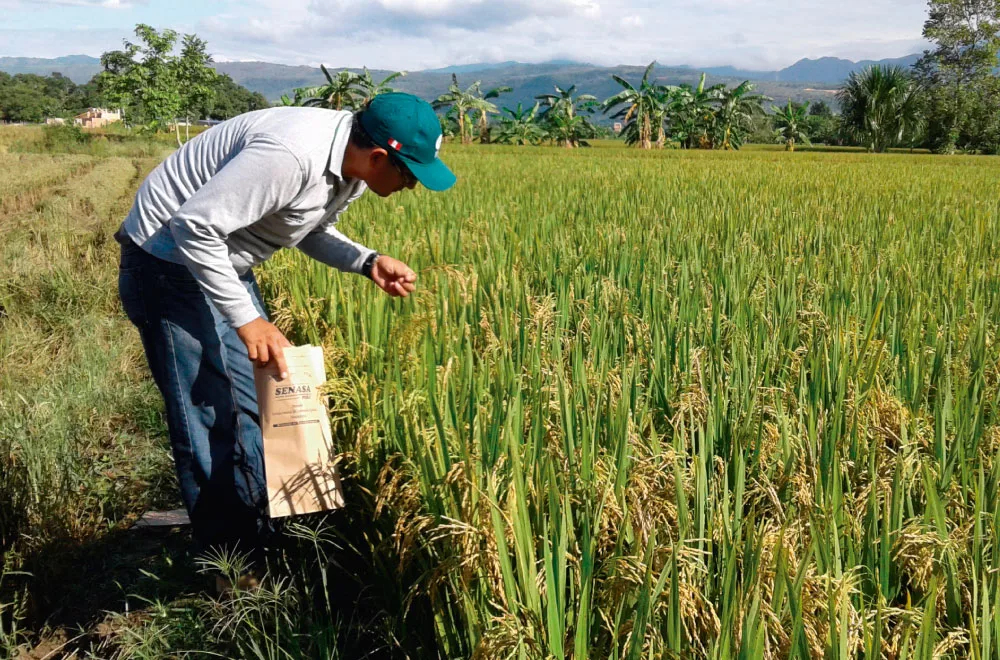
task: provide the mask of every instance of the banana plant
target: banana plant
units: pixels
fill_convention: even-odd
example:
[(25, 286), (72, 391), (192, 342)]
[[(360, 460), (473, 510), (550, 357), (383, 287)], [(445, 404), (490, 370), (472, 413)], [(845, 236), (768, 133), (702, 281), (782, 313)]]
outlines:
[(656, 62), (652, 62), (647, 67), (637, 88), (620, 76), (612, 75), (613, 79), (624, 89), (606, 100), (600, 105), (605, 113), (619, 107), (612, 117), (623, 121), (625, 126), (623, 132), (626, 142), (644, 149), (652, 149), (654, 126), (657, 134), (655, 143), (662, 148), (665, 138), (662, 120), (664, 116), (665, 104), (671, 90), (676, 88), (654, 84), (648, 79)]
[(359, 80), (359, 76), (347, 70), (342, 70), (334, 77), (323, 64), (319, 66), (327, 80), (327, 84), (323, 85), (295, 90), (297, 98), (301, 94), (305, 99), (302, 103), (296, 102), (295, 105), (301, 105), (339, 110), (356, 108), (359, 100), (355, 86)]
[(516, 110), (504, 107), (502, 111), (507, 116), (501, 117), (499, 130), (496, 141), (503, 144), (524, 145), (536, 145), (546, 137), (545, 129), (536, 121), (540, 103), (536, 102), (530, 110), (522, 108), (522, 103), (518, 103)]
[(481, 95), (472, 101), (471, 107), (473, 111), (478, 114), (478, 129), (481, 143), (488, 143), (490, 140), (489, 123), (488, 115), (498, 113), (497, 106), (488, 100), (498, 98), (501, 93), (507, 93), (512, 91), (512, 87), (503, 86), (492, 89), (485, 94), (481, 94), (479, 87), (479, 81), (475, 85), (475, 92)]
[(481, 81), (477, 81), (464, 90), (459, 87), (457, 76), (452, 73), (452, 83), (446, 93), (440, 96), (431, 103), (435, 109), (442, 109), (446, 108), (457, 117), (459, 132), (463, 144), (471, 143), (472, 138), (470, 118), (466, 115), (474, 111), (480, 113), (481, 121), (487, 114), (496, 112), (496, 106), (489, 102), (488, 98), (494, 98), (506, 91), (510, 91), (510, 88), (497, 88), (483, 95), (480, 89)]
[(775, 136), (778, 142), (785, 144), (786, 151), (794, 151), (796, 143), (807, 145), (811, 144), (809, 137), (806, 132), (808, 124), (807, 105), (794, 104), (790, 99), (785, 107), (781, 108), (772, 105), (772, 110), (775, 114), (774, 120)]
[(687, 84), (683, 84), (672, 94), (667, 114), (670, 120), (672, 130), (675, 138), (680, 140), (683, 148), (710, 148), (714, 146), (712, 138), (715, 121), (715, 111), (724, 85), (717, 85), (706, 88), (706, 74), (702, 73), (698, 86), (694, 88)]
[(367, 67), (364, 67), (362, 74), (356, 75), (354, 81), (355, 93), (362, 107), (371, 101), (377, 95), (396, 91), (388, 84), (399, 78), (407, 75), (406, 71), (393, 72), (380, 81), (376, 83), (372, 77)]
[(544, 109), (539, 116), (548, 126), (550, 136), (567, 148), (585, 145), (584, 139), (594, 136), (594, 128), (587, 118), (579, 113), (592, 113), (599, 104), (596, 96), (585, 94), (574, 96), (576, 84), (565, 89), (555, 86), (555, 94), (543, 94), (535, 97), (542, 105)]
[(717, 98), (718, 106), (715, 113), (715, 141), (718, 147), (724, 150), (738, 150), (742, 145), (746, 136), (752, 129), (754, 120), (764, 114), (762, 102), (773, 100), (766, 96), (751, 94), (755, 87), (749, 80), (733, 88), (720, 90)]

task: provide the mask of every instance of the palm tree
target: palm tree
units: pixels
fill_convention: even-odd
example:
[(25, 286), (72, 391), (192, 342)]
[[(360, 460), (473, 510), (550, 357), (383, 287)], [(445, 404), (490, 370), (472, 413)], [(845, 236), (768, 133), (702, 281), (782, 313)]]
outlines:
[(531, 144), (535, 145), (545, 138), (545, 131), (536, 121), (537, 114), (539, 109), (539, 103), (538, 102), (529, 110), (524, 109), (519, 102), (515, 111), (505, 107), (502, 112), (509, 116), (502, 117), (500, 127), (496, 141), (504, 144), (525, 145)]
[(558, 142), (562, 142), (566, 148), (571, 148), (583, 144), (582, 139), (593, 135), (593, 127), (585, 117), (579, 115), (580, 112), (591, 112), (598, 104), (597, 98), (593, 95), (583, 94), (573, 97), (577, 86), (573, 85), (566, 89), (555, 86), (556, 93), (539, 95), (535, 97), (545, 107), (540, 116), (543, 120), (550, 124), (550, 133)]
[(360, 107), (364, 107), (368, 103), (376, 96), (385, 93), (390, 93), (396, 91), (388, 85), (396, 79), (407, 75), (406, 71), (393, 72), (382, 80), (376, 83), (373, 79), (367, 67), (363, 67), (363, 74), (355, 75), (354, 86)]
[(651, 149), (653, 142), (653, 125), (658, 126), (657, 143), (660, 147), (665, 140), (661, 119), (664, 113), (664, 101), (670, 88), (653, 84), (648, 79), (655, 64), (655, 60), (647, 66), (638, 88), (619, 76), (612, 75), (613, 79), (625, 89), (605, 100), (601, 105), (602, 109), (607, 112), (617, 107), (622, 106), (612, 117), (623, 120), (625, 127), (623, 133), (628, 144), (636, 144), (643, 149)]
[(775, 114), (774, 123), (776, 130), (775, 135), (780, 143), (784, 143), (787, 151), (794, 151), (796, 142), (807, 145), (811, 144), (806, 131), (808, 125), (807, 104), (795, 104), (790, 98), (787, 104), (783, 109), (772, 105), (772, 109)]
[(752, 129), (753, 123), (756, 118), (764, 114), (762, 102), (772, 100), (767, 96), (751, 94), (755, 86), (747, 80), (732, 89), (720, 89), (717, 99), (718, 107), (715, 112), (715, 140), (720, 148), (724, 150), (737, 149), (741, 147), (746, 136)]
[[(308, 88), (303, 88), (296, 90), (297, 101), (300, 95), (307, 98), (302, 104), (307, 106), (328, 108), (338, 110), (356, 107), (359, 100), (357, 92), (354, 88), (359, 79), (358, 75), (347, 70), (343, 70), (333, 77), (323, 64), (319, 66), (327, 79), (327, 84)], [(301, 103), (296, 101), (295, 106)]]
[(921, 130), (923, 90), (908, 72), (901, 67), (873, 65), (860, 72), (853, 72), (838, 93), (837, 97), (842, 109), (842, 116), (845, 127), (871, 152), (885, 152), (888, 148), (912, 139)]

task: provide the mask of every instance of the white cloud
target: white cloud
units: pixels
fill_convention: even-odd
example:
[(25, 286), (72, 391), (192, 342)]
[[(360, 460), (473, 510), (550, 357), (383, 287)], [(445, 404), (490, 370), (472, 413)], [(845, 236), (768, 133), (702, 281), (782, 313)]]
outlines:
[(625, 29), (641, 29), (645, 23), (642, 17), (638, 15), (631, 15), (623, 17), (620, 21), (620, 26)]
[[(205, 3), (203, 13), (192, 17), (190, 10), (177, 18), (184, 31), (197, 31), (220, 59), (242, 60), (257, 59), (293, 64), (361, 66), (410, 70), (479, 61), (571, 59), (599, 64), (644, 64), (654, 59), (664, 64), (718, 65), (729, 64), (744, 68), (771, 69), (786, 67), (802, 57), (840, 56), (852, 59), (893, 57), (919, 51), (925, 46), (920, 36), (925, 14), (925, 0), (800, 0), (795, 4), (770, 0), (514, 0), (229, 0), (223, 3)], [(2, 54), (53, 56), (79, 51), (87, 39), (56, 39), (46, 44), (23, 30), (7, 33)], [(126, 6), (140, 0), (40, 0), (98, 7)], [(144, 22), (155, 7), (136, 4), (128, 16)], [(148, 20), (158, 27), (181, 27)], [(30, 44), (33, 52), (17, 52)], [(0, 0), (1, 8), (15, 0)]]
[(34, 0), (37, 5), (46, 5), (72, 6), (115, 9), (128, 9), (132, 8), (138, 4), (145, 4), (144, 0), (135, 1), (131, 0)]

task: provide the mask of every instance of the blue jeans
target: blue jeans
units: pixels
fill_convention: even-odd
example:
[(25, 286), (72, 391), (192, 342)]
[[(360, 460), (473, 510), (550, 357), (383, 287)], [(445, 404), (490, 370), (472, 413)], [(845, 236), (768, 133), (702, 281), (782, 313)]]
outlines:
[[(115, 235), (122, 247), (119, 275), (119, 294), (126, 315), (138, 329), (152, 375), (164, 399), (170, 439), (182, 498), (191, 520), (196, 544), (203, 550), (237, 550), (255, 555), (260, 552), (268, 524), (262, 441), (252, 367), (244, 344), (201, 290), (186, 266), (158, 259), (137, 246), (123, 231)], [(252, 270), (241, 278), (262, 317), (267, 318)]]

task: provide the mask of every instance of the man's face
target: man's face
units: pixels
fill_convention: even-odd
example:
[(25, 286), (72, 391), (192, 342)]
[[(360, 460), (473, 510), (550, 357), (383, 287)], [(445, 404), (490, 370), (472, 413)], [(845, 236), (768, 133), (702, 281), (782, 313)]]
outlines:
[(366, 181), (369, 188), (381, 197), (385, 197), (405, 189), (413, 189), (417, 183), (416, 179), (401, 160), (395, 159), (384, 149), (377, 148), (370, 151), (370, 176)]

